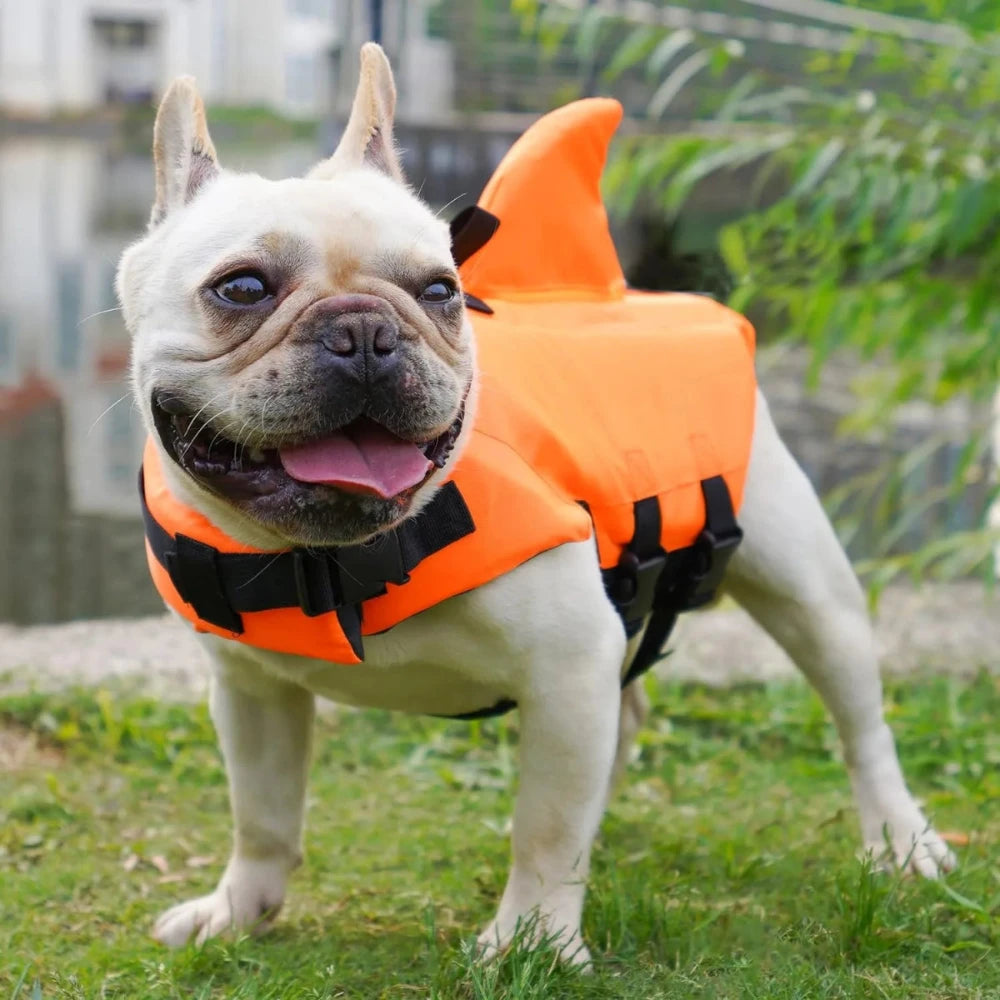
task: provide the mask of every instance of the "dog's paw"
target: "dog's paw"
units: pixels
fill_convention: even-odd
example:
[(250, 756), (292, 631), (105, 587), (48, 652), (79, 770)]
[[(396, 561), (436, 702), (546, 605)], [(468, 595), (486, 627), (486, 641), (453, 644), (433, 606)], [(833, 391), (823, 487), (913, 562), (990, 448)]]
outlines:
[(222, 935), (246, 933), (257, 935), (267, 931), (284, 902), (285, 876), (283, 869), (260, 863), (232, 863), (216, 890), (210, 894), (174, 906), (160, 916), (152, 930), (153, 938), (169, 947), (180, 947), (191, 941), (200, 946), (210, 938)]
[(592, 969), (591, 956), (578, 930), (565, 929), (555, 932), (547, 929), (545, 922), (533, 917), (523, 924), (519, 922), (512, 927), (503, 930), (496, 919), (490, 922), (477, 938), (476, 950), (479, 960), (485, 963), (495, 961), (512, 947), (535, 948), (548, 948), (556, 952), (561, 962), (588, 972)]
[(910, 803), (905, 810), (901, 810), (891, 819), (878, 824), (866, 825), (864, 847), (864, 853), (882, 867), (894, 867), (904, 872), (934, 879), (957, 867), (957, 857), (931, 826), (915, 803)]

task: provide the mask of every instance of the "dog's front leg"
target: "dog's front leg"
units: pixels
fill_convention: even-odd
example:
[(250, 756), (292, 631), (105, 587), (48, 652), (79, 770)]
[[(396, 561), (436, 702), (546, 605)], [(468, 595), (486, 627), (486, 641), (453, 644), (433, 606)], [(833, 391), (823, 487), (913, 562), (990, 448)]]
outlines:
[(314, 709), (314, 695), (299, 687), (264, 675), (234, 644), (216, 651), (216, 669), (209, 703), (226, 764), (234, 824), (232, 855), (217, 888), (211, 894), (182, 903), (165, 912), (156, 923), (152, 934), (159, 942), (176, 947), (194, 938), (197, 944), (223, 932), (260, 932), (268, 927), (283, 903), (288, 875), (300, 863), (304, 804)]
[(521, 766), (512, 833), (512, 867), (496, 916), (478, 938), (482, 953), (488, 958), (507, 947), (520, 931), (533, 943), (549, 942), (558, 949), (563, 959), (579, 966), (589, 963), (589, 954), (580, 937), (580, 922), (591, 848), (604, 809), (616, 746), (620, 697), (619, 674), (625, 638), (612, 632), (602, 644), (587, 655), (593, 663), (561, 662), (557, 676), (549, 671), (544, 683), (520, 702)]

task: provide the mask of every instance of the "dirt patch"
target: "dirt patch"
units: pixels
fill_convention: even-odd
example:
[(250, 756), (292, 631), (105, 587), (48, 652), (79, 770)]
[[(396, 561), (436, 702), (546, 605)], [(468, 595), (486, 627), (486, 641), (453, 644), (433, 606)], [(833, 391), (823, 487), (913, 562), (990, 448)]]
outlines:
[(56, 749), (41, 742), (36, 734), (23, 728), (0, 723), (0, 773), (13, 773), (27, 770), (59, 767), (63, 762), (63, 755)]
[[(0, 623), (0, 696), (31, 691), (55, 691), (78, 685), (89, 687), (112, 684), (119, 690), (170, 701), (196, 701), (205, 697), (210, 670), (206, 655), (189, 627), (166, 614), (142, 619), (96, 620), (23, 628)], [(917, 589), (901, 583), (886, 589), (875, 617), (875, 638), (885, 676), (944, 673), (971, 675), (983, 668), (1000, 673), (1000, 591), (989, 591), (976, 582), (931, 583)], [(781, 649), (750, 620), (749, 616), (730, 602), (715, 610), (682, 616), (668, 646), (676, 652), (656, 669), (662, 677), (677, 680), (695, 680), (714, 685), (773, 680), (798, 675)]]

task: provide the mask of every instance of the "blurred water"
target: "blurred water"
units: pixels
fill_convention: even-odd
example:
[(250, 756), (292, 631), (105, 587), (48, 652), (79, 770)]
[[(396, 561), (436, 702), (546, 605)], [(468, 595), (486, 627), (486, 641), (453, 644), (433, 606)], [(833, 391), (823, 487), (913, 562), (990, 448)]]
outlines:
[[(0, 607), (0, 620), (29, 623), (160, 611), (161, 605), (148, 580), (136, 496), (136, 475), (144, 434), (126, 389), (127, 339), (116, 305), (112, 284), (119, 253), (144, 227), (153, 193), (150, 158), (115, 141), (27, 137), (0, 142)], [(799, 369), (781, 376), (767, 375), (775, 387), (776, 418), (816, 483), (825, 489), (858, 468), (877, 468), (886, 458), (886, 444), (844, 450), (832, 431), (849, 401), (825, 396), (802, 400)], [(496, 135), (463, 158), (433, 143), (420, 156), (439, 183), (424, 192), (440, 204), (449, 190), (471, 202), (510, 138)], [(219, 147), (224, 164), (276, 177), (300, 173), (320, 156), (319, 142), (279, 142), (253, 147)], [(918, 538), (931, 536), (937, 529), (975, 524), (983, 507), (981, 494), (949, 510), (947, 525), (933, 511), (911, 530)], [(948, 477), (960, 446), (959, 439), (915, 485), (921, 492)], [(872, 541), (862, 530), (853, 544), (854, 555), (865, 554)], [(913, 434), (893, 445), (897, 451), (912, 440)]]
[[(126, 387), (128, 343), (112, 287), (120, 251), (145, 227), (153, 194), (152, 165), (147, 154), (130, 151), (116, 141), (30, 137), (0, 143), (0, 386), (0, 619), (26, 623), (94, 616), (143, 614), (162, 608), (148, 580), (136, 496), (136, 475), (144, 434)], [(276, 177), (300, 173), (320, 156), (316, 143), (284, 142), (266, 146), (221, 148), (220, 154), (227, 165)]]

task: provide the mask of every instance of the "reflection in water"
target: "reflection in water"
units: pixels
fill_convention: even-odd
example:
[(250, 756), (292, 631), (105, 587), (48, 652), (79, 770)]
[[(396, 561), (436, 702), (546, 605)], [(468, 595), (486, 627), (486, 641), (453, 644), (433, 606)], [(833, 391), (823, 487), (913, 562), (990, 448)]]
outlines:
[[(152, 198), (152, 167), (149, 159), (95, 142), (44, 138), (0, 144), (0, 330), (0, 580), (0, 619), (28, 623), (107, 615), (145, 614), (163, 608), (148, 579), (136, 497), (136, 478), (144, 432), (127, 390), (128, 343), (112, 287), (120, 251), (145, 227)], [(287, 144), (268, 151), (221, 150), (224, 163), (276, 177), (302, 172), (320, 154), (311, 144)]]

